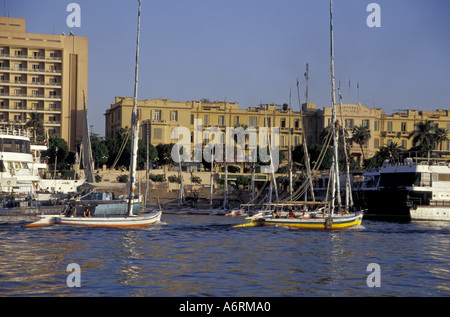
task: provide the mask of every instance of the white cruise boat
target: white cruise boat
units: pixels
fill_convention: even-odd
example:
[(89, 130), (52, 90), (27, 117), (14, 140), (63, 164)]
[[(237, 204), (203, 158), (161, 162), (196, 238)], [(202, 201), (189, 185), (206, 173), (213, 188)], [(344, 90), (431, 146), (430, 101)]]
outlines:
[(429, 151), (426, 157), (405, 158), (402, 163), (390, 163), (386, 161), (379, 170), (363, 173), (364, 181), (353, 188), (355, 205), (363, 209), (367, 209), (366, 216), (403, 218), (413, 220), (450, 220), (450, 160), (440, 156), (450, 154), (445, 151)]
[(30, 146), (29, 132), (24, 130), (7, 129), (0, 129), (0, 189), (2, 193), (23, 194), (29, 195), (34, 193), (40, 180), (39, 173), (34, 167), (34, 160)]
[[(40, 177), (47, 168), (47, 164), (42, 162), (40, 158), (40, 152), (47, 150), (47, 146), (30, 144), (30, 133), (25, 130), (7, 129), (0, 129), (0, 191), (2, 196), (7, 200), (11, 200), (11, 196), (18, 201), (26, 198), (29, 199), (46, 200), (54, 198), (49, 195), (56, 192), (63, 194), (76, 192), (76, 188), (84, 183), (84, 180), (44, 180)], [(48, 192), (45, 194), (40, 194), (43, 192)]]
[(37, 173), (40, 177), (39, 182), (35, 188), (36, 189), (34, 197), (38, 200), (46, 200), (58, 198), (62, 198), (71, 193), (78, 193), (78, 187), (85, 183), (85, 179), (75, 179), (77, 180), (69, 179), (47, 179), (41, 178), (47, 170), (48, 166), (43, 160), (40, 153), (47, 151), (48, 147), (44, 145), (31, 144), (30, 146), (33, 157), (33, 163), (32, 168), (34, 169), (34, 173)]

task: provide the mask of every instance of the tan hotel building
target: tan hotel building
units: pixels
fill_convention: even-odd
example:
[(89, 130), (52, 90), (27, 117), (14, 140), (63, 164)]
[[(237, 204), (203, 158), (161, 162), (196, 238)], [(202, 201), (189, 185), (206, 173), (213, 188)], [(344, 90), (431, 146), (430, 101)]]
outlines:
[(0, 127), (22, 129), (30, 118), (30, 113), (35, 112), (43, 113), (44, 129), (51, 135), (59, 136), (67, 141), (71, 150), (75, 150), (75, 141), (81, 139), (82, 133), (81, 129), (83, 117), (83, 91), (87, 99), (88, 89), (88, 39), (84, 37), (57, 35), (50, 35), (26, 33), (26, 19), (0, 17)]
[[(331, 123), (331, 107), (326, 107), (321, 110), (316, 108), (314, 103), (303, 104), (302, 111), (292, 111), (273, 104), (263, 105), (246, 109), (238, 109), (238, 103), (222, 102), (216, 101), (211, 103), (199, 101), (178, 102), (165, 99), (138, 101), (138, 109), (141, 120), (141, 138), (145, 140), (148, 131), (151, 144), (155, 146), (160, 143), (167, 144), (178, 142), (171, 139), (171, 130), (176, 127), (189, 127), (192, 132), (194, 128), (194, 119), (202, 119), (204, 129), (211, 126), (217, 126), (225, 132), (225, 127), (234, 127), (238, 125), (259, 127), (264, 126), (280, 128), (280, 151), (287, 151), (289, 144), (289, 125), (291, 129), (291, 146), (302, 144), (303, 133), (308, 144), (321, 143), (320, 135), (324, 128)], [(389, 142), (395, 142), (407, 149), (412, 148), (412, 140), (408, 138), (409, 133), (413, 131), (416, 123), (431, 120), (440, 128), (445, 128), (450, 132), (450, 110), (425, 111), (409, 110), (388, 115), (383, 113), (381, 108), (369, 108), (359, 104), (338, 104), (337, 109), (338, 121), (343, 122), (349, 133), (350, 138), (353, 127), (364, 125), (370, 129), (371, 137), (368, 142), (363, 148), (365, 158), (369, 158)], [(114, 138), (119, 128), (130, 127), (131, 111), (133, 104), (132, 97), (116, 97), (114, 103), (105, 111), (105, 138)], [(350, 155), (359, 162), (362, 158), (360, 146), (354, 142), (350, 147)], [(450, 142), (443, 145), (443, 150), (450, 150)]]

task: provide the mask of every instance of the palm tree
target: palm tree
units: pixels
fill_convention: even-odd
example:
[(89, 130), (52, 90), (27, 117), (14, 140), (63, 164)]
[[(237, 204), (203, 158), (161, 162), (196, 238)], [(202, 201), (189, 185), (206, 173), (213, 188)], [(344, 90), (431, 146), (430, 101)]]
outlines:
[(416, 127), (417, 128), (408, 135), (408, 139), (413, 138), (412, 143), (413, 141), (413, 146), (432, 146), (434, 142), (434, 135), (433, 131), (435, 128), (432, 122), (433, 121), (428, 121), (423, 122), (419, 122), (415, 125)]
[(32, 129), (34, 134), (34, 140), (36, 143), (36, 132), (42, 130), (43, 128), (43, 113), (33, 112), (28, 115), (30, 115), (30, 119), (27, 123), (26, 121), (26, 127)]
[(399, 157), (400, 152), (404, 151), (405, 149), (396, 142), (393, 142), (389, 140), (387, 143), (387, 145), (381, 149), (379, 150), (384, 151), (389, 155), (389, 158), (394, 159), (398, 159)]
[(434, 134), (434, 140), (436, 143), (437, 146), (439, 143), (439, 149), (442, 150), (442, 146), (443, 142), (449, 141), (447, 129), (443, 128), (437, 128)]
[(359, 126), (355, 126), (353, 129), (353, 135), (351, 139), (355, 143), (359, 144), (362, 153), (363, 161), (365, 160), (365, 156), (363, 148), (363, 145), (367, 143), (371, 136), (370, 131), (366, 126), (361, 125)]

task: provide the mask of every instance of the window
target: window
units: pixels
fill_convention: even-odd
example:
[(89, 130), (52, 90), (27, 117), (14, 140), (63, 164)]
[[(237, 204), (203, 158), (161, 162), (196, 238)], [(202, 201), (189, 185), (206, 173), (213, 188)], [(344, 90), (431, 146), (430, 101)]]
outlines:
[(36, 97), (39, 96), (39, 90), (32, 90), (32, 96)]
[(374, 140), (374, 148), (376, 149), (380, 147), (379, 140), (380, 139), (376, 138)]
[(225, 116), (219, 116), (218, 119), (218, 125), (220, 126), (224, 126), (225, 124)]
[(353, 129), (354, 124), (354, 120), (352, 119), (345, 119), (345, 128), (349, 129)]
[(294, 136), (294, 146), (296, 146), (300, 144), (300, 137), (298, 136)]
[(265, 121), (265, 126), (267, 127), (271, 127), (271, 118), (265, 118), (264, 123)]
[(192, 113), (190, 116), (190, 124), (192, 124), (193, 126), (194, 122), (194, 116)]
[(240, 122), (240, 117), (239, 116), (235, 116), (234, 119), (234, 124), (235, 126), (239, 126)]
[(154, 128), (153, 133), (153, 138), (156, 139), (160, 139), (158, 140), (162, 139), (162, 128)]
[(407, 140), (403, 139), (402, 138), (401, 143), (402, 148), (407, 149)]
[(249, 127), (257, 127), (257, 117), (255, 116), (250, 116), (249, 119)]
[(161, 110), (153, 110), (153, 121), (160, 121), (161, 119)]
[(401, 132), (406, 132), (407, 130), (406, 129), (407, 123), (405, 122), (401, 122)]
[(379, 131), (379, 121), (375, 121), (374, 124), (374, 131)]
[(393, 132), (393, 125), (392, 121), (388, 121), (387, 124), (387, 132)]
[(281, 128), (285, 128), (286, 126), (286, 119), (285, 118), (281, 118), (280, 121), (280, 126)]
[(204, 115), (204, 120), (203, 124), (206, 126), (208, 126), (210, 124), (210, 120), (208, 119), (210, 119), (209, 115)]
[(284, 147), (286, 144), (286, 137), (287, 136), (283, 135), (281, 136), (281, 140), (280, 144), (281, 142), (280, 146)]
[(362, 126), (365, 127), (370, 128), (370, 124), (368, 119), (364, 119), (363, 121), (362, 119)]
[(300, 120), (299, 119), (295, 119), (294, 122), (294, 127), (295, 129), (299, 129), (300, 127), (299, 123), (300, 125)]
[(178, 111), (176, 110), (172, 110), (171, 113), (171, 121), (178, 121)]

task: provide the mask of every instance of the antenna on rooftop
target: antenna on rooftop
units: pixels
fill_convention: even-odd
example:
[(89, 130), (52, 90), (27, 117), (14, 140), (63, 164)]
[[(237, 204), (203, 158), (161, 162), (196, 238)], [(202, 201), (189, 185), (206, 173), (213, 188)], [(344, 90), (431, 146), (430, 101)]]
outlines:
[(306, 105), (308, 102), (309, 93), (308, 89), (309, 85), (308, 87), (309, 75), (309, 63), (307, 63), (306, 66), (306, 71), (304, 75), (306, 80), (306, 90), (305, 94), (306, 100)]

